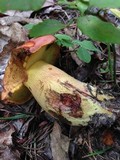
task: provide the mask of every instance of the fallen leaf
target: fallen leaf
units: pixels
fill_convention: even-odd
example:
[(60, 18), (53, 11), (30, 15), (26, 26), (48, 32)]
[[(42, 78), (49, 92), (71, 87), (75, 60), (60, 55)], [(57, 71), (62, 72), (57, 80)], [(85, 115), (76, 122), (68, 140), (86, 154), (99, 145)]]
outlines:
[(52, 152), (53, 160), (67, 160), (69, 159), (68, 156), (69, 140), (69, 138), (61, 133), (61, 129), (58, 123), (56, 121), (53, 128), (53, 130), (50, 136), (51, 138), (51, 148)]
[(33, 11), (21, 11), (13, 10), (9, 10), (4, 13), (8, 16), (16, 16), (24, 18), (22, 17), (26, 18), (29, 18), (30, 16)]
[(13, 151), (13, 148), (8, 146), (5, 147), (5, 146), (1, 149), (0, 150), (0, 160), (20, 160), (20, 155), (19, 151), (15, 149)]
[(46, 0), (46, 2), (44, 4), (42, 8), (50, 6), (55, 4), (54, 0)]
[(6, 36), (12, 40), (14, 42), (23, 42), (29, 39), (27, 37), (28, 34), (26, 30), (22, 27), (23, 26), (18, 23), (14, 23), (10, 26), (0, 26), (0, 32), (1, 34)]
[(0, 25), (4, 26), (8, 25), (6, 26), (11, 25), (12, 25), (12, 24), (17, 22), (26, 23), (32, 23), (36, 24), (42, 21), (43, 20), (39, 19), (34, 18), (36, 19), (30, 18), (29, 18), (18, 16), (8, 16), (0, 18)]
[(108, 130), (106, 130), (103, 135), (102, 140), (104, 144), (110, 146), (114, 144), (114, 139), (112, 131)]
[[(15, 149), (13, 143), (12, 139), (12, 135), (15, 131), (14, 127), (11, 126), (13, 125), (9, 125), (8, 123), (8, 125), (0, 130), (0, 138), (1, 136), (0, 141), (0, 160), (19, 160), (20, 156), (20, 154), (18, 150), (16, 150), (16, 147)], [(2, 122), (0, 125), (0, 129), (1, 127)]]
[(8, 145), (12, 145), (12, 136), (11, 136), (14, 131), (15, 131), (13, 127), (8, 127), (10, 128), (6, 127), (5, 129), (0, 131), (0, 137), (3, 137), (1, 138), (0, 139), (0, 144)]
[(8, 42), (9, 38), (5, 36), (1, 36), (0, 39), (0, 54), (2, 52), (5, 45), (9, 43)]

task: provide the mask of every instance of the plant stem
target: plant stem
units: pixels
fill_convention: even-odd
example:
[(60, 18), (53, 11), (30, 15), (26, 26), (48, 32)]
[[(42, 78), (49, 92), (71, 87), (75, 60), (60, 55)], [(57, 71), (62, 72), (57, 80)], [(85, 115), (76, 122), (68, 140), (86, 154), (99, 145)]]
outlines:
[(116, 84), (116, 54), (115, 47), (112, 43), (113, 55), (113, 61), (114, 59), (113, 66), (113, 76), (114, 74), (113, 78), (115, 86)]
[(113, 66), (112, 57), (111, 53), (110, 44), (107, 44), (108, 52), (108, 64), (109, 70), (111, 77), (112, 81), (114, 79), (113, 70)]

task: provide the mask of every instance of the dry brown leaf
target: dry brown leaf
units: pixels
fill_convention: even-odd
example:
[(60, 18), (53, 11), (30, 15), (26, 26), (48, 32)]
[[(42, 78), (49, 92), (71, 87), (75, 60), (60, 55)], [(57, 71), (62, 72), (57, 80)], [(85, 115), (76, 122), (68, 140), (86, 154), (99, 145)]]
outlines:
[(16, 131), (15, 130), (11, 125), (9, 126), (7, 126), (7, 127), (0, 130), (0, 160), (19, 160), (20, 156), (20, 153), (14, 148), (12, 140), (12, 133)]
[(40, 20), (42, 19), (39, 19), (27, 18), (16, 16), (8, 16), (0, 18), (0, 25), (3, 26), (7, 26), (5, 25), (9, 26), (7, 25), (12, 25), (12, 24), (17, 22), (26, 23), (32, 23), (36, 24), (42, 21)]
[(20, 160), (20, 153), (16, 150), (14, 150), (10, 147), (7, 146), (2, 149), (4, 150), (0, 150), (0, 160)]
[(44, 7), (46, 7), (51, 6), (55, 4), (54, 0), (46, 0), (46, 1), (43, 6)]
[(31, 14), (33, 11), (19, 11), (13, 10), (9, 10), (5, 12), (6, 15), (11, 16), (15, 16), (20, 17), (29, 18)]
[(12, 145), (12, 136), (11, 136), (14, 131), (15, 131), (13, 127), (9, 127), (11, 128), (6, 128), (5, 130), (1, 130), (0, 133), (0, 138), (1, 136), (0, 141), (0, 145), (4, 145), (2, 144), (7, 145)]
[(12, 40), (14, 42), (23, 42), (27, 40), (28, 40), (28, 36), (27, 38), (28, 34), (27, 31), (22, 27), (23, 26), (18, 23), (14, 23), (10, 26), (0, 26), (0, 33), (5, 36)]
[(69, 160), (68, 155), (69, 142), (69, 138), (63, 135), (62, 135), (60, 126), (59, 125), (57, 122), (55, 122), (52, 133), (51, 134), (51, 148), (52, 152), (53, 160)]
[(112, 131), (108, 130), (107, 129), (104, 133), (102, 138), (104, 138), (102, 140), (104, 144), (110, 146), (114, 144), (114, 140)]
[(0, 55), (1, 53), (2, 52), (5, 45), (9, 43), (8, 42), (9, 38), (5, 36), (1, 36), (0, 39)]

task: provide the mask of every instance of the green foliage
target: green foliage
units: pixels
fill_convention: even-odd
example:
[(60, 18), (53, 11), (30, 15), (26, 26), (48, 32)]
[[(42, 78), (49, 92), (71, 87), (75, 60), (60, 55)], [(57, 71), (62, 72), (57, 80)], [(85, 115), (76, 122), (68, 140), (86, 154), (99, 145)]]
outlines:
[(108, 72), (109, 72), (109, 68), (108, 67), (104, 69), (102, 68), (100, 68), (100, 73), (104, 74)]
[[(66, 1), (68, 0), (59, 0), (59, 2), (69, 5), (72, 9), (72, 7), (75, 8), (75, 7), (80, 11), (81, 15), (78, 19), (78, 23), (77, 23), (79, 28), (82, 32), (93, 40), (99, 41), (105, 43), (120, 43), (120, 28), (118, 28), (111, 23), (110, 22), (106, 22), (96, 16), (87, 15), (83, 15), (88, 8), (89, 5), (89, 7), (93, 6), (101, 8), (106, 8), (113, 7), (111, 8), (120, 7), (120, 0), (115, 1), (113, 0), (102, 0), (98, 1), (94, 0), (78, 0), (71, 2)], [(118, 12), (117, 13), (118, 15)]]
[(84, 34), (91, 38), (91, 39), (102, 42), (107, 43), (120, 43), (120, 29), (116, 27), (112, 24), (111, 23), (102, 21), (100, 18), (94, 16), (88, 15), (87, 16), (83, 16), (78, 18), (78, 26), (83, 33)]
[(89, 3), (89, 1), (82, 1), (78, 0), (74, 2), (76, 2), (76, 5), (79, 10), (81, 14), (82, 16), (88, 7)]
[(119, 8), (120, 6), (120, 0), (98, 0), (100, 1), (96, 0), (90, 0), (90, 4), (88, 5), (101, 8)]
[(78, 9), (79, 9), (80, 13), (83, 14), (84, 14), (85, 10), (88, 8), (89, 4), (89, 0), (77, 0), (70, 2), (66, 0), (58, 0), (58, 4), (63, 5), (65, 5), (69, 7), (69, 8)]
[(40, 9), (45, 2), (47, 0), (0, 0), (0, 11), (5, 12), (3, 11), (10, 10), (36, 10)]
[(83, 40), (85, 41), (74, 40), (73, 43), (77, 44), (84, 48), (85, 49), (87, 49), (91, 51), (95, 51), (100, 52), (100, 50), (95, 47), (92, 42), (93, 41)]
[[(108, 22), (106, 22), (102, 19), (99, 18), (97, 14), (93, 16), (89, 15), (85, 15), (85, 10), (84, 13), (80, 18), (79, 16), (77, 24), (79, 29), (86, 35), (93, 40), (99, 41), (100, 42), (107, 43), (107, 45), (114, 44), (120, 44), (120, 38), (119, 40), (120, 34), (120, 27), (116, 27), (116, 26), (109, 22), (109, 17), (108, 19), (105, 17)], [(115, 1), (113, 0), (102, 0), (98, 1), (94, 0), (89, 0), (89, 6), (86, 11), (89, 10), (89, 7), (97, 7), (102, 9), (107, 8), (109, 8), (112, 13), (119, 18), (120, 16), (120, 11), (116, 8), (120, 8), (120, 0)], [(114, 67), (116, 62), (115, 57), (114, 55), (114, 59), (111, 60), (111, 52), (109, 48), (108, 53), (108, 64), (107, 69), (108, 69), (111, 76), (111, 79), (114, 80), (115, 85), (116, 83), (116, 74), (115, 67)], [(78, 8), (79, 10), (81, 9), (79, 8)], [(113, 9), (114, 7), (116, 9)], [(79, 56), (80, 58), (80, 53)], [(112, 9), (110, 9), (111, 7)], [(78, 55), (78, 52), (77, 53)]]
[(78, 8), (82, 16), (88, 7), (89, 3), (89, 1), (76, 0), (75, 3), (76, 8), (77, 6), (77, 10)]
[(85, 40), (84, 41), (74, 40), (73, 43), (79, 45), (80, 46), (77, 51), (77, 54), (80, 59), (85, 62), (88, 63), (91, 61), (91, 56), (90, 51), (95, 51), (100, 52), (100, 50), (95, 47), (91, 41)]
[(32, 37), (45, 36), (43, 35), (53, 34), (64, 28), (66, 26), (64, 24), (57, 20), (51, 19), (46, 19), (48, 20), (43, 20), (45, 21), (41, 22), (38, 24), (32, 27), (32, 29), (30, 31), (30, 36)]
[(66, 0), (58, 0), (59, 4), (63, 4), (69, 6), (71, 8), (76, 8), (76, 5), (78, 10), (79, 8), (80, 12), (82, 8), (83, 10), (84, 6), (88, 6), (91, 7), (92, 6), (100, 8), (119, 8), (120, 6), (120, 0), (99, 0), (101, 1), (95, 0), (75, 0), (71, 2), (70, 2)]
[(65, 47), (72, 47), (73, 46), (72, 39), (70, 36), (63, 34), (55, 34), (55, 37), (58, 39), (56, 41), (58, 45)]
[(77, 9), (76, 2), (77, 1), (68, 2), (70, 1), (64, 0), (58, 0), (58, 4), (61, 5), (65, 5), (70, 8)]
[(91, 60), (91, 56), (90, 51), (95, 51), (100, 52), (100, 50), (95, 47), (91, 41), (86, 40), (82, 41), (76, 40), (71, 40), (73, 39), (69, 36), (64, 34), (55, 34), (55, 36), (57, 39), (56, 41), (58, 45), (65, 47), (68, 47), (75, 48), (76, 45), (78, 49), (77, 48), (76, 53), (79, 59), (87, 63), (89, 63)]
[(87, 63), (89, 63), (91, 60), (91, 56), (89, 52), (89, 51), (82, 47), (81, 47), (77, 50), (76, 54), (77, 52), (77, 56), (80, 57), (78, 58)]
[[(119, 45), (120, 41), (120, 28), (113, 25), (112, 23), (103, 21), (103, 20), (96, 16), (89, 15), (85, 15), (86, 11), (90, 9), (88, 8), (93, 6), (96, 7), (103, 9), (104, 8), (111, 8), (109, 7), (115, 8), (119, 8), (120, 6), (120, 0), (99, 0), (101, 1), (93, 0), (76, 0), (72, 1), (64, 0), (58, 0), (58, 3), (61, 4), (65, 5), (70, 8), (73, 8), (79, 10), (81, 14), (77, 21), (77, 25), (80, 30), (81, 30), (83, 34), (87, 35), (91, 40), (93, 40), (109, 44), (114, 43), (114, 44), (118, 43)], [(61, 46), (74, 48), (76, 46), (78, 47), (76, 51), (77, 56), (82, 60), (87, 63), (89, 63), (91, 59), (91, 56), (90, 51), (101, 52), (93, 45), (92, 41), (86, 41), (86, 40), (81, 42), (78, 40), (72, 40), (71, 36), (60, 34), (56, 34), (58, 31), (64, 28), (70, 24), (66, 25), (65, 25), (60, 22), (56, 20), (50, 19), (48, 19), (36, 25), (32, 24), (28, 24), (24, 26), (29, 30), (30, 37), (34, 37), (43, 36), (49, 34), (55, 34), (57, 40), (56, 42)], [(23, 0), (25, 1), (17, 0), (0, 0), (0, 10), (2, 11), (11, 10), (9, 9), (16, 10), (37, 10), (41, 8), (45, 1), (46, 0)], [(111, 9), (112, 12), (119, 17), (120, 12), (117, 11), (119, 10), (115, 10)], [(110, 62), (111, 61), (109, 59), (108, 62)]]

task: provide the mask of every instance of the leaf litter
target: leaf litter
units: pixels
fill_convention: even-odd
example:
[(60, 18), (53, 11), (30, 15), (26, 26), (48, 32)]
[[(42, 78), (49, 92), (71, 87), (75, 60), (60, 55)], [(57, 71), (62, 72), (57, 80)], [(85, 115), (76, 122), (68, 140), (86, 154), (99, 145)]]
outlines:
[[(120, 132), (120, 118), (117, 119), (113, 125), (108, 126), (104, 126), (94, 125), (98, 123), (94, 117), (95, 124), (91, 124), (86, 127), (72, 127), (63, 123), (59, 122), (52, 118), (43, 111), (34, 99), (32, 99), (26, 103), (22, 105), (7, 105), (0, 102), (0, 117), (13, 117), (19, 114), (34, 115), (30, 117), (16, 119), (4, 120), (0, 120), (0, 137), (3, 137), (0, 141), (0, 160), (18, 160), (22, 159), (29, 160), (57, 160), (61, 159), (66, 160), (78, 160), (82, 159), (87, 160), (115, 160), (119, 159), (120, 155), (120, 140), (119, 136)], [(25, 16), (21, 16), (21, 12), (17, 13), (10, 13), (10, 17), (8, 13), (4, 13), (9, 16), (0, 18), (0, 24), (1, 42), (0, 65), (0, 90), (2, 90), (2, 80), (4, 73), (5, 66), (6, 66), (12, 49), (28, 39), (28, 33), (23, 27), (24, 24), (32, 23), (34, 24), (38, 23), (42, 20), (49, 18), (60, 20), (61, 22), (66, 24), (70, 19), (74, 18), (78, 15), (77, 11), (71, 10), (63, 6), (60, 10), (61, 6), (54, 10), (55, 2), (49, 0), (46, 5), (41, 11), (35, 12), (30, 12), (25, 14)], [(78, 57), (74, 56), (74, 49), (71, 53), (71, 48), (68, 49), (64, 47), (62, 48), (61, 57), (57, 66), (76, 78), (82, 81), (97, 84), (98, 88), (102, 86), (104, 89), (112, 87), (112, 84), (107, 83), (106, 80), (109, 80), (109, 72), (103, 73), (99, 71), (101, 66), (104, 70), (106, 66), (105, 62), (108, 58), (106, 54), (107, 50), (105, 45), (100, 43), (93, 42), (100, 50), (101, 48), (102, 55), (96, 55), (93, 51), (91, 63), (87, 64), (81, 61)], [(62, 34), (67, 34), (75, 38), (83, 40), (89, 39), (86, 36), (82, 35), (75, 25), (75, 22), (66, 29), (62, 29)], [(110, 108), (114, 110), (119, 116), (119, 96), (117, 102), (111, 104)], [(119, 81), (119, 46), (114, 47), (117, 54), (117, 71), (116, 73)], [(114, 88), (111, 92), (118, 93), (118, 89)], [(9, 25), (6, 19), (10, 18)], [(50, 10), (46, 12), (49, 8), (53, 8), (53, 10)], [(28, 18), (32, 15), (34, 19)]]
[(57, 122), (55, 122), (53, 128), (51, 135), (50, 133), (51, 141), (51, 147), (53, 159), (58, 160), (62, 160), (60, 159), (65, 160), (69, 160), (68, 156), (69, 142), (70, 141), (68, 137), (64, 135), (62, 135), (60, 126), (59, 125)]

